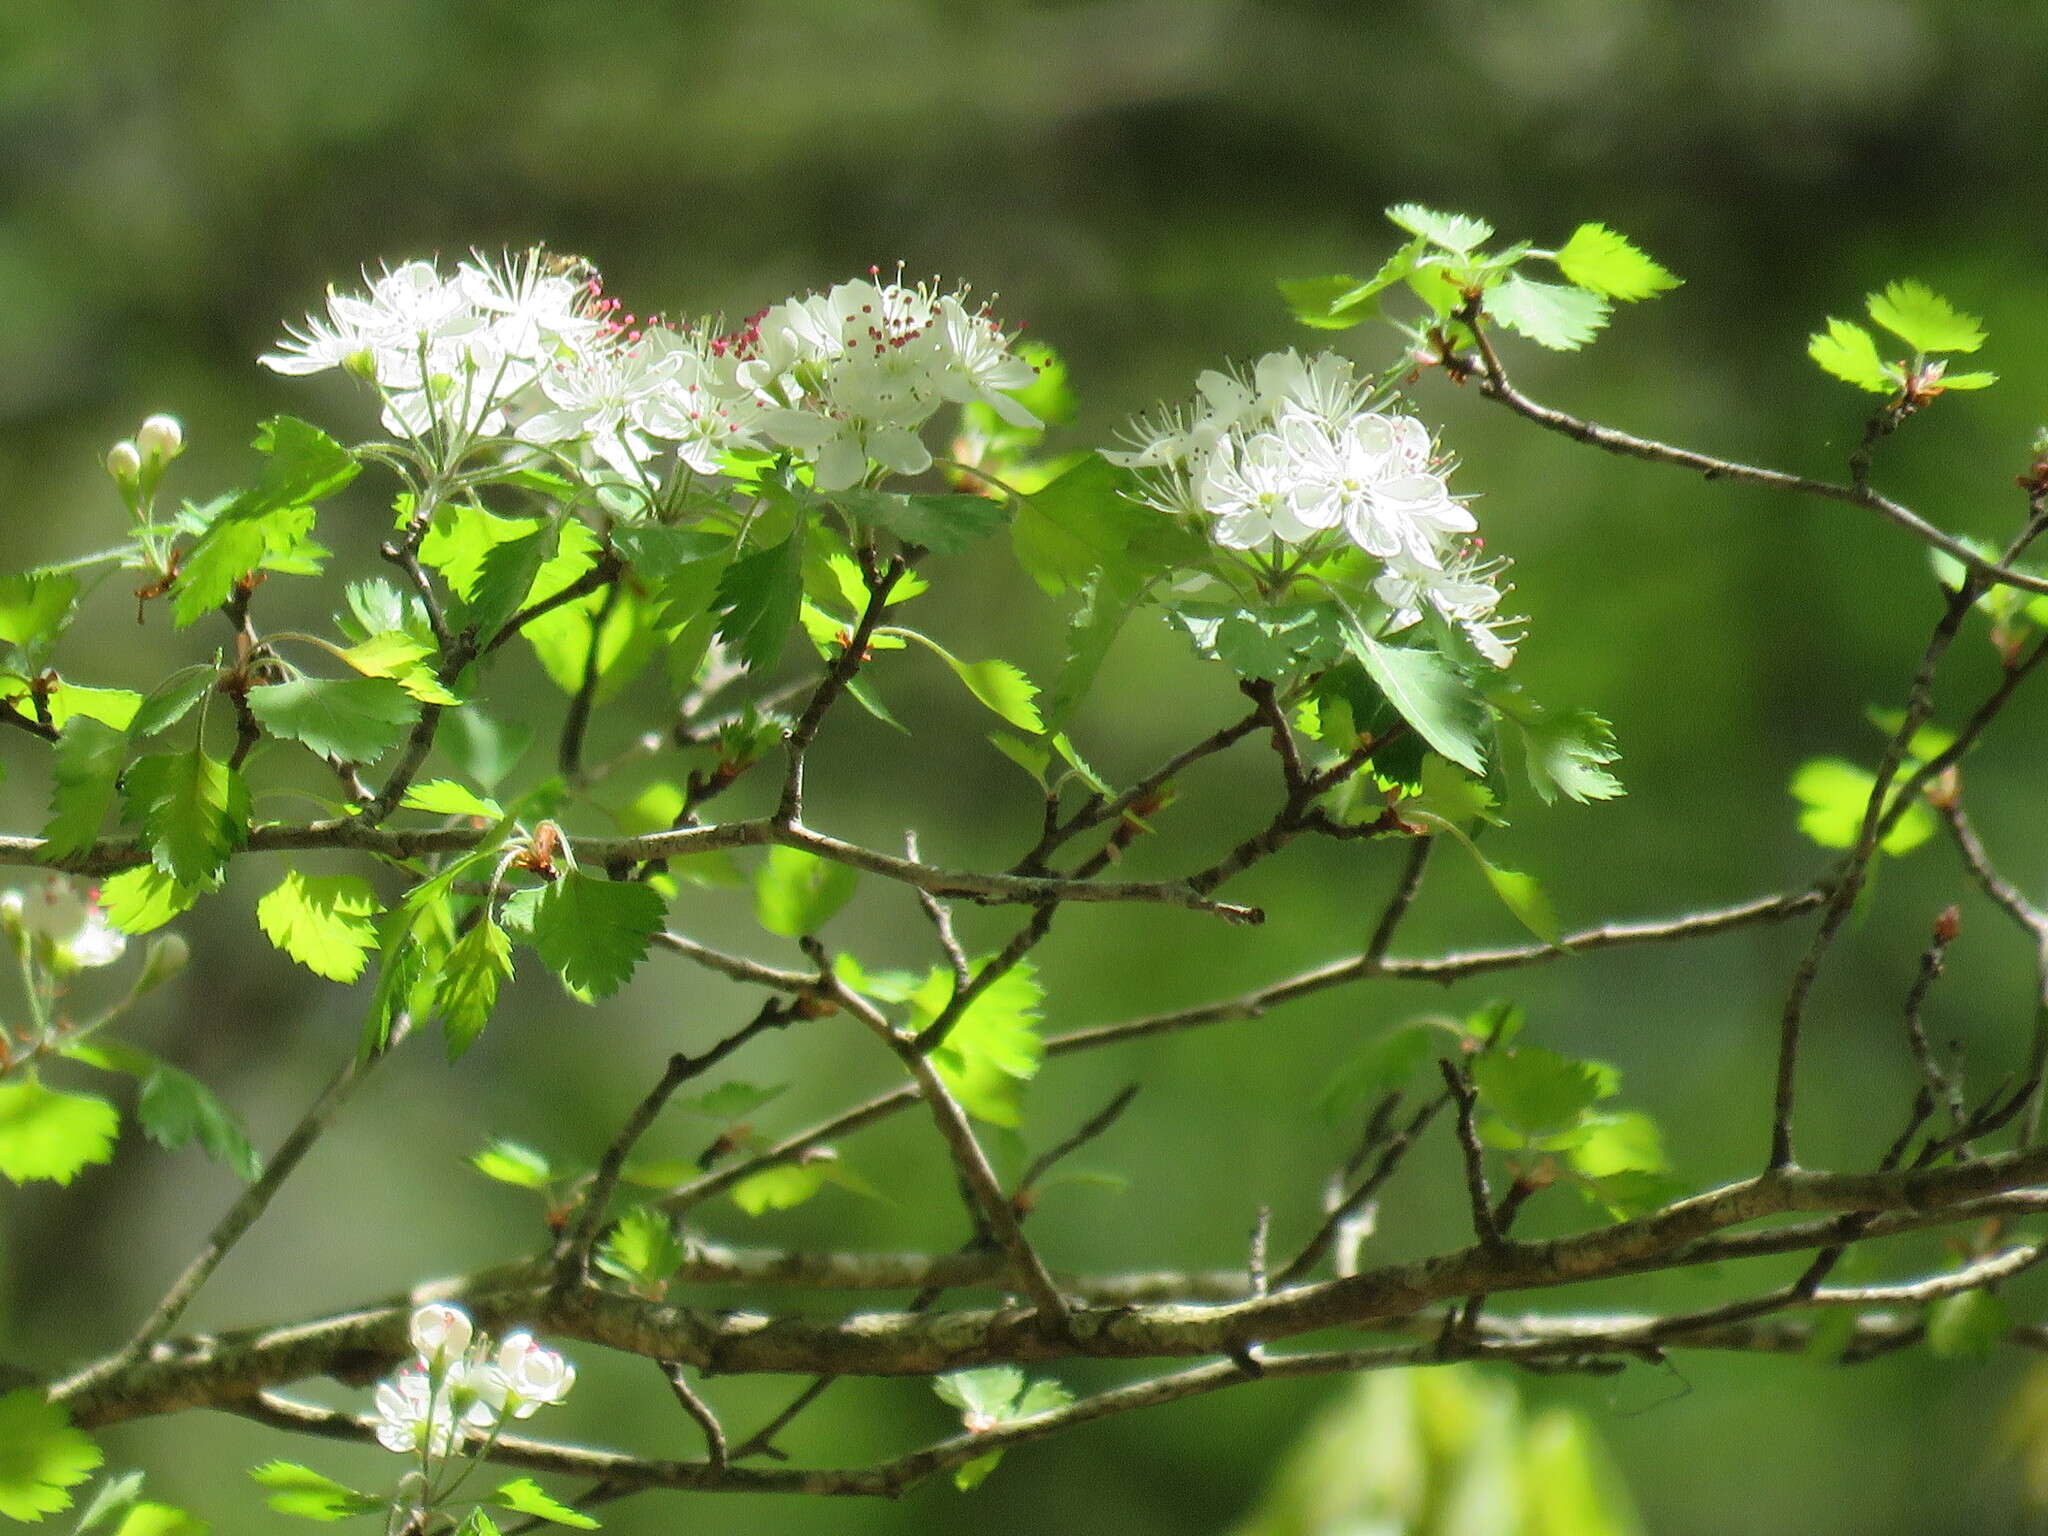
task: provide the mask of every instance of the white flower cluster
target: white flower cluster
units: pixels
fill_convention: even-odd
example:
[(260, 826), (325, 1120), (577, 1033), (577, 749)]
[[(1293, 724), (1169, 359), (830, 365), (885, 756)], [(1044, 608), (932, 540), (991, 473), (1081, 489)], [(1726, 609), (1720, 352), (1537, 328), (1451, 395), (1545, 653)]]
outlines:
[(560, 1354), (540, 1346), (528, 1332), (511, 1333), (493, 1350), (489, 1337), (479, 1334), (467, 1314), (456, 1306), (432, 1302), (417, 1309), (410, 1320), (410, 1339), (417, 1356), (376, 1389), (376, 1436), (381, 1445), (395, 1452), (446, 1457), (460, 1440), (488, 1438), (508, 1420), (529, 1418), (541, 1407), (562, 1402), (575, 1383), (576, 1371)]
[(325, 314), (310, 315), (263, 363), (280, 372), (298, 375), (341, 366), (375, 382), (384, 398), (386, 429), (409, 436), (514, 432), (523, 441), (571, 452), (586, 449), (623, 476), (644, 477), (667, 450), (692, 471), (712, 475), (727, 451), (793, 450), (813, 466), (816, 485), (827, 492), (859, 484), (873, 465), (911, 475), (932, 464), (919, 430), (944, 403), (985, 402), (1017, 426), (1039, 423), (1011, 394), (1031, 384), (1035, 369), (1011, 351), (1012, 335), (965, 294), (869, 278), (773, 305), (731, 336), (624, 313), (588, 266), (535, 252), (494, 262), (475, 257), (445, 276), (432, 261), (413, 261), (382, 273), (363, 295), (330, 292)]
[(110, 922), (99, 904), (97, 888), (84, 888), (68, 876), (52, 873), (27, 892), (8, 890), (0, 893), (0, 919), (19, 932), (48, 943), (48, 953), (70, 967), (89, 968), (110, 965), (120, 959), (126, 948), (126, 936)]
[(1513, 657), (1515, 621), (1498, 617), (1505, 561), (1483, 559), (1473, 514), (1449, 492), (1427, 429), (1413, 417), (1371, 409), (1372, 387), (1355, 377), (1351, 361), (1327, 351), (1305, 360), (1292, 349), (1263, 356), (1244, 375), (1208, 370), (1199, 377), (1195, 405), (1164, 410), (1136, 424), (1131, 451), (1105, 453), (1114, 462), (1146, 472), (1153, 506), (1208, 519), (1216, 544), (1238, 551), (1312, 545), (1344, 538), (1383, 564), (1373, 589), (1393, 612), (1391, 628), (1406, 628), (1431, 608), (1464, 631), (1493, 665), (1506, 666)]

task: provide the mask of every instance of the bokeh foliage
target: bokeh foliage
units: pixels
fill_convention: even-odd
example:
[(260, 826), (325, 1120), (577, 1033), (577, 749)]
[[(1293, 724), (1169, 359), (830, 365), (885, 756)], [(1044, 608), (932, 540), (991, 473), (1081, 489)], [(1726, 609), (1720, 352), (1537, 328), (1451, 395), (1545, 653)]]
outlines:
[[(1895, 0), (1536, 0), (1525, 6), (1126, 0), (1087, 4), (634, 4), (19, 0), (0, 13), (0, 344), (0, 564), (70, 553), (79, 518), (112, 514), (98, 454), (148, 409), (183, 415), (194, 484), (235, 483), (249, 421), (302, 406), (250, 359), (355, 262), (535, 239), (588, 254), (645, 304), (734, 313), (882, 261), (973, 279), (1067, 355), (1084, 402), (1074, 446), (1217, 359), (1299, 340), (1272, 281), (1357, 267), (1385, 247), (1378, 209), (1411, 197), (1559, 240), (1586, 218), (1623, 228), (1689, 281), (1573, 359), (1524, 359), (1522, 381), (1549, 399), (1637, 429), (1794, 469), (1832, 473), (1855, 439), (1861, 404), (1805, 359), (1806, 336), (1897, 275), (1917, 276), (1987, 322), (2000, 388), (1950, 402), (1886, 447), (1879, 479), (1950, 529), (2003, 530), (2048, 378), (2048, 294), (2032, 215), (2048, 26), (2034, 5)], [(1799, 878), (1812, 864), (1786, 783), (1809, 756), (1870, 760), (1866, 704), (1895, 705), (1936, 597), (1919, 547), (1852, 508), (1821, 510), (1601, 459), (1495, 416), (1436, 381), (1425, 387), (1535, 623), (1521, 667), (1544, 695), (1598, 703), (1627, 749), (1628, 801), (1523, 820), (1497, 851), (1547, 878), (1567, 921), (1740, 897)], [(480, 1185), (462, 1160), (498, 1132), (583, 1160), (670, 1046), (730, 1026), (733, 997), (668, 972), (581, 1017), (536, 984), (452, 1075), (428, 1053), (396, 1064), (194, 1316), (200, 1327), (354, 1300), (410, 1279), (422, 1253), (450, 1270), (494, 1259), (531, 1205)], [(2017, 1366), (1959, 1367), (1912, 1354), (1841, 1373), (1794, 1361), (1715, 1361), (1527, 1390), (1588, 1408), (1658, 1531), (1974, 1529), (2012, 1497), (1985, 1447)], [(1135, 1189), (1063, 1188), (1045, 1220), (1075, 1268), (1147, 1247), (1188, 1266), (1237, 1261), (1255, 1206), (1292, 1191), (1297, 1229), (1340, 1139), (1303, 1111), (1361, 1039), (1437, 1002), (1387, 984), (1257, 1021), (1050, 1068), (1032, 1092), (1078, 1120), (1133, 1074), (1150, 1086), (1102, 1155)], [(1787, 942), (1756, 934), (1693, 950), (1581, 960), (1516, 983), (1548, 1040), (1618, 1062), (1690, 1171), (1747, 1173), (1763, 1156), (1762, 1088)], [(1125, 1421), (1023, 1453), (973, 1502), (933, 1487), (905, 1507), (748, 1510), (780, 1530), (1219, 1528), (1247, 1508), (1327, 1387), (1288, 1384)], [(1817, 1004), (1806, 1133), (1814, 1162), (1871, 1155), (1862, 1103), (1906, 1090), (1894, 1019), (1928, 920), (1959, 896), (1966, 924), (1929, 1022), (1996, 1079), (2025, 1031), (2026, 960), (1934, 845), (1891, 863)], [(45, 1364), (112, 1344), (79, 1332), (78, 1288), (102, 1289), (108, 1317), (140, 1310), (232, 1185), (208, 1164), (134, 1144), (95, 1174), (95, 1228), (60, 1190), (7, 1195), (0, 1351)], [(1371, 904), (1349, 850), (1303, 851), (1247, 883), (1276, 919), (1251, 943), (1217, 946), (1182, 913), (1116, 913), (1047, 948), (1042, 976), (1065, 1026), (1222, 991), (1353, 946)], [(193, 923), (194, 968), (155, 1005), (150, 1045), (219, 1086), (272, 1139), (353, 1037), (361, 1002), (310, 980), (223, 913)], [(907, 784), (926, 826), (985, 828), (957, 861), (1014, 845), (1032, 813), (1030, 784), (979, 742), (969, 702), (938, 667), (903, 707), (964, 745), (911, 771), (887, 731), (855, 724), (821, 748), (821, 783)], [(1075, 737), (1107, 769), (1135, 769), (1234, 706), (1165, 631), (1127, 635)], [(255, 1430), (179, 1423), (108, 1438), (116, 1460), (151, 1463), (165, 1496), (238, 1524), (224, 1470), (272, 1452)], [(800, 1241), (859, 1223), (876, 1246), (956, 1243), (920, 1203), (878, 1206), (829, 1190), (816, 1206), (753, 1220), (721, 1209), (718, 1236)], [(2023, 884), (2039, 889), (2033, 762), (2009, 744), (1971, 767), (1972, 809)], [(968, 655), (1019, 655), (1009, 636), (1052, 633), (1040, 596), (989, 561), (986, 584), (933, 625)], [(883, 1384), (847, 1397), (792, 1448), (857, 1449), (945, 1419), (924, 1388)], [(1509, 929), (1476, 876), (1442, 869), (1405, 940), (1419, 948)], [(1456, 1235), (1455, 1170), (1444, 1151), (1382, 1224), (1386, 1250)], [(163, 619), (78, 640), (111, 682), (154, 679), (169, 641)], [(889, 829), (905, 810), (841, 798), (820, 809), (851, 834)], [(691, 914), (708, 939), (743, 933), (745, 899), (708, 894)], [(5, 787), (10, 827), (40, 822), (44, 787), (19, 770)], [(899, 914), (851, 911), (848, 931), (885, 950)], [(913, 1129), (889, 1127), (862, 1145), (873, 1160), (912, 1155)], [(1992, 675), (1977, 641), (1953, 669), (1959, 689)], [(2020, 703), (2005, 741), (2039, 730), (2041, 704)], [(618, 1514), (613, 1530), (660, 1529), (668, 1510)], [(318, 414), (333, 423), (359, 407), (338, 383)], [(536, 719), (561, 696), (532, 668)], [(846, 1081), (880, 1070), (849, 1043)]]

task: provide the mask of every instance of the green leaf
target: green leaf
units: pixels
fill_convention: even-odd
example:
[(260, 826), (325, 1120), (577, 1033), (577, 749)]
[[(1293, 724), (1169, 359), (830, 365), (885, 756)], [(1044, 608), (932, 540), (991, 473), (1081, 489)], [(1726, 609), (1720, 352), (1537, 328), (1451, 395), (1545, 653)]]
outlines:
[(363, 973), (369, 952), (377, 945), (377, 917), (385, 910), (367, 881), (357, 876), (306, 876), (288, 869), (282, 882), (258, 902), (256, 913), (260, 926), (273, 944), (319, 976), (349, 984)]
[(109, 1163), (119, 1124), (118, 1111), (103, 1099), (54, 1091), (32, 1076), (0, 1083), (0, 1174), (18, 1185), (33, 1180), (49, 1180), (65, 1186), (87, 1165)]
[[(1801, 765), (1791, 781), (1790, 792), (1804, 807), (1798, 821), (1799, 830), (1822, 848), (1848, 849), (1856, 844), (1876, 780), (1873, 774), (1840, 758), (1815, 758)], [(1932, 811), (1922, 802), (1915, 800), (1880, 844), (1881, 851), (1894, 857), (1908, 853), (1934, 835), (1937, 827)]]
[(1552, 1136), (1574, 1128), (1589, 1108), (1612, 1091), (1612, 1078), (1593, 1063), (1571, 1059), (1539, 1047), (1523, 1045), (1511, 1052), (1495, 1051), (1479, 1056), (1471, 1064), (1472, 1078), (1482, 1104), (1525, 1135), (1534, 1138)]
[(500, 1529), (480, 1505), (471, 1509), (456, 1532), (456, 1536), (501, 1536)]
[(1635, 1111), (1588, 1114), (1578, 1128), (1569, 1134), (1565, 1149), (1574, 1170), (1587, 1178), (1602, 1179), (1624, 1173), (1665, 1173), (1670, 1167), (1659, 1126), (1648, 1115)]
[(1134, 499), (1138, 483), (1132, 473), (1092, 453), (1044, 487), (1024, 499), (1012, 528), (1013, 551), (1042, 589), (1054, 594), (1085, 583), (1094, 572), (1102, 571), (1118, 588), (1140, 590), (1155, 576), (1178, 565), (1202, 558), (1207, 549), (1202, 535), (1179, 520), (1164, 515)]
[(1346, 646), (1395, 708), (1433, 750), (1476, 775), (1485, 774), (1484, 742), (1489, 722), (1485, 704), (1452, 665), (1434, 652), (1380, 644), (1353, 617), (1343, 619)]
[(443, 965), (434, 1006), (443, 1023), (449, 1060), (456, 1060), (471, 1046), (489, 1022), (502, 981), (511, 979), (514, 969), (510, 941), (498, 923), (486, 915), (458, 940)]
[(249, 792), (239, 772), (196, 747), (186, 752), (145, 756), (129, 766), (123, 781), (124, 819), (140, 824), (155, 866), (188, 887), (208, 883), (218, 875), (229, 854), (245, 843), (252, 809)]
[(1489, 318), (1552, 350), (1575, 350), (1585, 345), (1607, 322), (1611, 307), (1606, 299), (1579, 287), (1542, 283), (1510, 271), (1502, 280), (1484, 290), (1483, 309)]
[(544, 962), (574, 990), (601, 998), (618, 990), (633, 973), (665, 919), (666, 907), (661, 895), (643, 883), (600, 879), (572, 870), (548, 889), (535, 909), (534, 943)]
[(1562, 930), (1553, 907), (1538, 881), (1532, 876), (1497, 865), (1479, 855), (1468, 841), (1467, 846), (1495, 893), (1512, 914), (1537, 938), (1554, 945), (1558, 943)]
[(252, 1181), (261, 1174), (263, 1162), (238, 1120), (204, 1083), (177, 1068), (160, 1064), (144, 1080), (135, 1113), (146, 1135), (166, 1150), (179, 1150), (196, 1140), (207, 1156), (236, 1172), (245, 1181)]
[(756, 916), (763, 929), (791, 938), (813, 935), (850, 900), (858, 884), (858, 872), (851, 867), (798, 848), (772, 846), (755, 876)]
[(1625, 301), (1638, 301), (1679, 286), (1681, 281), (1622, 236), (1597, 222), (1581, 224), (1555, 257), (1558, 267), (1574, 284), (1607, 297)]
[(94, 720), (118, 730), (126, 731), (131, 725), (142, 702), (142, 695), (127, 689), (92, 687), (60, 681), (50, 692), (47, 699), (53, 725), (62, 730), (72, 720), (83, 718)]
[(199, 888), (186, 886), (153, 865), (127, 869), (101, 882), (100, 903), (110, 922), (127, 934), (138, 935), (152, 931), (193, 906), (201, 892)]
[(490, 1501), (500, 1507), (539, 1518), (559, 1525), (586, 1530), (599, 1528), (599, 1521), (552, 1498), (532, 1479), (522, 1478), (499, 1485)]
[(101, 1450), (86, 1436), (71, 1426), (66, 1410), (47, 1401), (39, 1388), (24, 1388), (0, 1397), (0, 1517), (31, 1523), (70, 1506), (73, 1498), (68, 1490), (85, 1481), (104, 1459)]
[(1871, 319), (1904, 340), (1918, 352), (1975, 352), (1987, 338), (1978, 319), (1957, 311), (1950, 303), (1923, 284), (1912, 280), (1900, 280), (1889, 283), (1883, 292), (1866, 296)]
[(452, 706), (462, 701), (441, 684), (428, 660), (436, 649), (430, 642), (404, 630), (389, 630), (372, 634), (357, 644), (340, 652), (340, 659), (364, 676), (394, 680), (411, 696), (423, 702)]
[(1950, 373), (1945, 371), (1934, 381), (1941, 391), (1972, 391), (1989, 387), (1998, 382), (1999, 377), (1995, 372), (1981, 371)]
[(1345, 273), (1317, 278), (1279, 280), (1277, 287), (1296, 321), (1318, 329), (1339, 330), (1355, 327), (1372, 314), (1371, 292), (1366, 281)]
[(361, 467), (354, 454), (317, 428), (300, 419), (280, 414), (261, 424), (253, 445), (269, 459), (256, 486), (240, 494), (225, 516), (259, 515), (279, 508), (313, 502), (332, 494), (353, 481)]
[(1830, 317), (1827, 333), (1816, 333), (1809, 338), (1808, 352), (1813, 361), (1828, 373), (1863, 390), (1880, 394), (1892, 394), (1901, 387), (1902, 380), (1897, 370), (1884, 362), (1877, 352), (1873, 337), (1860, 325)]
[(802, 601), (805, 536), (802, 524), (779, 544), (737, 557), (720, 576), (713, 603), (720, 614), (717, 632), (751, 670), (765, 670), (778, 660), (790, 631), (795, 627)]
[(358, 677), (343, 679), (307, 678), (250, 689), (247, 702), (251, 712), (270, 734), (299, 742), (319, 755), (353, 763), (371, 763), (402, 741), (421, 714), (421, 704), (396, 683), (384, 678)]
[(401, 803), (402, 807), (445, 816), (474, 817), (494, 822), (506, 815), (503, 807), (494, 799), (479, 795), (454, 780), (436, 779), (410, 786)]
[[(974, 998), (932, 1054), (934, 1066), (965, 1110), (988, 1123), (1013, 1128), (1022, 1124), (1021, 1084), (1036, 1075), (1045, 1057), (1038, 1010), (1045, 994), (1029, 961), (1013, 967)], [(953, 994), (951, 972), (934, 969), (910, 1000), (912, 1028), (920, 1030), (933, 1023)]]
[(326, 552), (309, 539), (316, 515), (311, 505), (290, 505), (244, 516), (235, 516), (232, 504), (217, 517), (185, 554), (172, 591), (174, 621), (179, 628), (188, 627), (225, 603), (243, 578), (262, 568), (282, 566), (299, 569)]
[(1044, 723), (1034, 702), (1040, 690), (1017, 666), (999, 659), (965, 663), (936, 642), (918, 632), (905, 629), (893, 629), (889, 632), (916, 640), (944, 662), (980, 703), (1011, 725), (1035, 735), (1043, 731)]
[(492, 1141), (469, 1159), (472, 1166), (485, 1176), (501, 1183), (534, 1190), (546, 1190), (554, 1176), (551, 1165), (544, 1155), (521, 1144), (500, 1138)]
[(942, 556), (962, 553), (1006, 524), (1012, 515), (1007, 501), (969, 494), (939, 495), (908, 495), (865, 490), (838, 491), (829, 498), (856, 520), (885, 529), (909, 545), (922, 547)]
[(1973, 1362), (1986, 1360), (2012, 1331), (2010, 1310), (1999, 1296), (1981, 1288), (1938, 1299), (1927, 1310), (1926, 1333), (1929, 1349), (1938, 1359)]
[(1439, 212), (1415, 203), (1403, 203), (1387, 208), (1384, 213), (1388, 219), (1405, 230), (1455, 254), (1465, 255), (1494, 235), (1493, 226), (1481, 219), (1461, 214)]
[(1405, 1085), (1431, 1058), (1441, 1035), (1426, 1024), (1412, 1023), (1395, 1028), (1369, 1042), (1333, 1073), (1318, 1099), (1318, 1109), (1327, 1117), (1334, 1119)]
[(115, 800), (119, 772), (126, 754), (127, 736), (94, 718), (79, 717), (66, 724), (52, 754), (51, 818), (44, 830), (49, 854), (60, 859), (82, 852), (96, 841), (107, 812)]
[(192, 664), (174, 672), (147, 695), (127, 727), (130, 739), (136, 741), (166, 729), (184, 717), (215, 684), (220, 675), (214, 667), (204, 664)]
[(595, 1258), (598, 1268), (657, 1298), (686, 1258), (685, 1250), (676, 1238), (671, 1220), (649, 1206), (639, 1206), (626, 1213), (610, 1231)]
[(754, 1113), (783, 1094), (789, 1085), (781, 1084), (764, 1086), (732, 1079), (694, 1098), (681, 1098), (675, 1101), (677, 1108), (715, 1120), (728, 1122), (735, 1121)]
[(38, 571), (0, 576), (0, 640), (20, 648), (32, 662), (45, 656), (68, 624), (81, 588), (77, 577), (69, 572)]
[[(479, 553), (475, 577), (459, 609), (459, 620), (465, 627), (473, 628), (481, 642), (495, 637), (521, 609), (547, 559), (557, 531), (553, 524), (543, 524), (534, 530), (491, 545)], [(532, 527), (525, 522), (514, 527)]]
[(338, 1520), (386, 1509), (388, 1501), (353, 1489), (313, 1469), (281, 1460), (274, 1460), (250, 1469), (249, 1476), (258, 1484), (274, 1491), (267, 1501), (270, 1508), (281, 1513), (321, 1521)]
[(962, 1417), (987, 1421), (991, 1425), (1008, 1416), (1024, 1389), (1025, 1379), (1023, 1371), (1013, 1366), (995, 1366), (954, 1372), (937, 1377), (932, 1381), (933, 1390), (943, 1401), (960, 1410)]
[(1579, 709), (1556, 713), (1514, 717), (1522, 739), (1527, 777), (1545, 804), (1554, 803), (1559, 793), (1581, 803), (1619, 797), (1626, 792), (1622, 783), (1603, 766), (1620, 758), (1609, 723), (1591, 710)]
[(730, 1192), (733, 1203), (749, 1216), (758, 1216), (769, 1210), (790, 1209), (802, 1204), (817, 1194), (826, 1181), (823, 1166), (817, 1162), (775, 1165), (761, 1170), (735, 1183)]

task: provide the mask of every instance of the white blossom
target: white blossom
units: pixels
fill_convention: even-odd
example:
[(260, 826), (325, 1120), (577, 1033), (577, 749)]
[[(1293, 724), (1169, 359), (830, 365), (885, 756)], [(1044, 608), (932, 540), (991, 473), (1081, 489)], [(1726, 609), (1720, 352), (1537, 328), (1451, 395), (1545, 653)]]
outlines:
[(430, 1456), (448, 1456), (456, 1441), (456, 1425), (445, 1394), (437, 1393), (428, 1371), (417, 1365), (407, 1365), (389, 1381), (378, 1384), (375, 1395), (376, 1419), (375, 1434), (380, 1444), (390, 1451), (409, 1454), (424, 1449)]
[(490, 1386), (479, 1390), (495, 1409), (520, 1420), (531, 1416), (538, 1408), (563, 1402), (577, 1379), (574, 1367), (559, 1353), (540, 1346), (531, 1334), (522, 1331), (506, 1336), (495, 1355)]
[(1509, 588), (1501, 583), (1508, 561), (1484, 558), (1475, 540), (1453, 547), (1438, 566), (1402, 559), (1391, 561), (1374, 583), (1375, 594), (1394, 611), (1388, 627), (1397, 631), (1419, 622), (1428, 607), (1459, 629), (1492, 665), (1505, 668), (1513, 660), (1521, 619), (1498, 616), (1497, 610)]
[(413, 1313), (409, 1327), (410, 1340), (422, 1363), (430, 1368), (461, 1356), (469, 1348), (474, 1332), (473, 1324), (467, 1314), (460, 1308), (444, 1303), (430, 1303), (421, 1306)]
[(47, 940), (59, 959), (75, 967), (94, 968), (112, 964), (124, 954), (128, 938), (110, 922), (99, 904), (97, 889), (83, 887), (69, 877), (52, 873), (25, 893), (7, 893), (15, 899), (8, 904), (24, 931)]

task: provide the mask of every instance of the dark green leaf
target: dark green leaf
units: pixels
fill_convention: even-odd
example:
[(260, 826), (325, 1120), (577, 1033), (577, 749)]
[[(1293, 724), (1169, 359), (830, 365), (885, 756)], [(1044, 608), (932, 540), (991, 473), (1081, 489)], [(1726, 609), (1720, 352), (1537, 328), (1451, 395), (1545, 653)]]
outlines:
[(830, 499), (858, 521), (883, 528), (909, 545), (922, 547), (942, 556), (961, 553), (1011, 520), (1008, 502), (977, 495), (908, 495), (865, 490), (848, 490), (835, 493)]
[(196, 1140), (208, 1157), (234, 1170), (245, 1181), (253, 1180), (262, 1172), (262, 1161), (239, 1122), (207, 1086), (187, 1073), (162, 1064), (144, 1080), (136, 1108), (137, 1118), (148, 1137), (167, 1150), (177, 1150)]
[(714, 603), (721, 616), (716, 631), (751, 670), (766, 670), (778, 659), (790, 631), (795, 627), (802, 600), (805, 539), (801, 526), (780, 544), (740, 556), (725, 569), (718, 583)]
[(422, 705), (397, 683), (386, 678), (354, 677), (342, 679), (307, 678), (250, 689), (247, 702), (253, 715), (271, 735), (300, 742), (317, 754), (345, 762), (370, 763), (403, 741), (420, 714)]
[(81, 717), (68, 722), (53, 752), (51, 818), (44, 830), (50, 854), (60, 859), (83, 851), (97, 839), (106, 814), (114, 802), (118, 776), (127, 748), (126, 735), (94, 719)]
[(1476, 775), (1485, 774), (1484, 743), (1489, 722), (1485, 704), (1455, 668), (1434, 652), (1385, 645), (1373, 639), (1355, 619), (1343, 620), (1347, 647), (1399, 713), (1432, 749)]
[(175, 671), (146, 696), (127, 727), (131, 740), (137, 741), (163, 730), (184, 717), (213, 686), (219, 675), (214, 666), (195, 664)]
[(251, 812), (250, 794), (239, 773), (197, 747), (184, 753), (147, 755), (129, 766), (123, 780), (124, 818), (141, 826), (155, 866), (187, 887), (208, 883), (218, 875), (228, 855), (246, 841)]
[(666, 910), (661, 895), (643, 883), (600, 879), (572, 870), (549, 888), (534, 912), (534, 943), (544, 962), (574, 990), (597, 997), (609, 996), (625, 983), (646, 953), (653, 934), (661, 928)]

